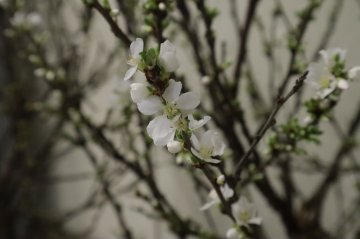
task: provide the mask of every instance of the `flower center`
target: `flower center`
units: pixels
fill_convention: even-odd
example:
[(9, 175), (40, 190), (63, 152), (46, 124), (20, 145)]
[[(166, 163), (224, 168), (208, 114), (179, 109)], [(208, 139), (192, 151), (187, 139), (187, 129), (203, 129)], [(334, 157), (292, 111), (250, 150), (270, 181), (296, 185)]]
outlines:
[(323, 88), (329, 88), (330, 84), (330, 78), (327, 76), (325, 75), (321, 77), (320, 80), (320, 87)]
[(133, 66), (137, 66), (139, 64), (139, 60), (134, 58), (130, 58), (127, 63), (129, 64), (127, 65)]
[(200, 155), (204, 158), (211, 158), (213, 151), (213, 149), (211, 148), (201, 147), (199, 151)]
[(239, 219), (245, 223), (247, 223), (250, 219), (250, 213), (248, 211), (244, 211), (240, 213), (239, 218)]
[(171, 103), (167, 103), (164, 108), (164, 113), (169, 119), (173, 119), (176, 115), (180, 114), (180, 112), (178, 108), (177, 108), (175, 104)]

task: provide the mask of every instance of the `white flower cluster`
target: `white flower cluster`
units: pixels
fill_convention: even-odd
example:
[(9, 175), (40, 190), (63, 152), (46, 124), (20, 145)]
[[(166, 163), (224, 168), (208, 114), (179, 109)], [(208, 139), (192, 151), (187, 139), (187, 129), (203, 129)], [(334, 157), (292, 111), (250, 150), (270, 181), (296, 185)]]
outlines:
[(28, 28), (40, 26), (43, 22), (41, 15), (35, 12), (26, 13), (24, 12), (19, 11), (14, 14), (15, 15), (11, 18), (10, 23), (15, 27), (24, 27)]
[[(245, 196), (241, 196), (239, 200), (233, 204), (232, 203), (231, 209), (235, 219), (236, 224), (227, 231), (226, 236), (227, 238), (236, 239), (245, 239), (247, 238), (246, 234), (242, 231), (241, 227), (249, 228), (251, 224), (252, 225), (261, 225), (262, 219), (257, 215), (257, 211), (254, 205), (247, 200)], [(226, 183), (224, 184), (224, 176), (220, 175), (217, 180), (218, 184), (223, 185), (219, 188), (225, 200), (229, 199), (234, 196), (234, 192)], [(211, 200), (202, 206), (199, 210), (206, 210), (210, 208), (215, 205), (220, 205), (221, 203), (220, 199), (216, 192), (213, 188), (208, 195)]]
[[(181, 93), (182, 87), (182, 83), (168, 78), (162, 79), (161, 75), (156, 77), (157, 83), (152, 80), (143, 83), (135, 82), (130, 85), (130, 94), (133, 102), (137, 104), (138, 110), (145, 115), (157, 115), (152, 119), (147, 127), (147, 132), (157, 146), (167, 146), (169, 152), (174, 154), (182, 151), (186, 143), (192, 145), (186, 149), (192, 152), (198, 159), (206, 162), (217, 163), (220, 161), (213, 157), (223, 155), (225, 146), (218, 133), (212, 130), (208, 130), (198, 138), (193, 132), (204, 125), (210, 120), (210, 116), (204, 116), (201, 120), (196, 120), (193, 115), (194, 110), (201, 103), (198, 95), (192, 92)], [(160, 51), (154, 55), (154, 51), (144, 51), (144, 43), (142, 39), (138, 38), (130, 44), (130, 58), (127, 63), (131, 66), (126, 73), (124, 79), (126, 81), (132, 78), (137, 71), (144, 72), (148, 72), (157, 67), (158, 71), (164, 71), (166, 76), (178, 69), (179, 63), (177, 59), (175, 46), (168, 40), (160, 45)], [(158, 88), (157, 84), (167, 86), (162, 90)], [(154, 57), (157, 59), (148, 59)], [(147, 64), (151, 61), (151, 65)]]
[(335, 91), (336, 89), (345, 90), (349, 87), (348, 80), (358, 80), (360, 77), (360, 66), (354, 67), (348, 70), (345, 69), (345, 64), (346, 50), (338, 48), (327, 50), (321, 50), (320, 53), (323, 61), (320, 65), (319, 63), (311, 64), (309, 67), (309, 72), (307, 82), (309, 85), (316, 89), (318, 98), (323, 99)]

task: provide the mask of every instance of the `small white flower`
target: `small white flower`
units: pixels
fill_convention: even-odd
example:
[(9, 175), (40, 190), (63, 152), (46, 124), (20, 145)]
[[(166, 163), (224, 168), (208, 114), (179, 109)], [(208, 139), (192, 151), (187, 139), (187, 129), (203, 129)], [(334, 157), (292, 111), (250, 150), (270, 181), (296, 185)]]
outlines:
[(222, 155), (224, 153), (225, 145), (221, 139), (219, 134), (215, 131), (211, 130), (207, 130), (201, 137), (199, 141), (195, 135), (196, 134), (192, 134), (191, 138), (191, 142), (193, 146), (190, 151), (197, 157), (207, 162), (214, 163), (218, 163), (221, 161), (213, 158), (213, 157)]
[(132, 83), (130, 86), (130, 94), (133, 101), (133, 102), (138, 103), (144, 100), (148, 97), (149, 97), (150, 93), (148, 89), (149, 85), (144, 83)]
[(348, 88), (348, 84), (347, 79), (337, 78), (332, 72), (333, 67), (335, 66), (337, 62), (344, 63), (346, 55), (346, 50), (338, 48), (327, 50), (321, 50), (319, 53), (323, 60), (323, 64), (311, 64), (309, 67), (309, 73), (306, 82), (317, 91), (316, 94), (320, 99), (324, 99), (336, 89), (338, 88), (344, 90)]
[(162, 97), (166, 102), (162, 102), (159, 97), (155, 96), (151, 96), (143, 100), (137, 104), (138, 108), (140, 112), (146, 115), (152, 115), (159, 112), (159, 111), (163, 110), (163, 112), (168, 118), (172, 118), (177, 115), (181, 113), (186, 114), (190, 112), (198, 106), (200, 102), (199, 98), (196, 94), (192, 92), (188, 92), (180, 95), (181, 90), (182, 86), (181, 82), (177, 82), (172, 79), (169, 82), (169, 86), (165, 90)]
[(176, 49), (174, 45), (168, 40), (165, 41), (165, 42), (160, 45), (160, 49), (159, 58), (160, 62), (165, 68), (168, 72), (173, 72), (177, 70), (179, 66), (179, 63), (176, 57)]
[(129, 68), (124, 77), (124, 79), (125, 81), (130, 79), (136, 72), (141, 59), (140, 53), (143, 52), (144, 44), (143, 40), (140, 38), (136, 38), (136, 40), (131, 43), (130, 48), (130, 58), (127, 63), (132, 67), (130, 68)]
[(158, 6), (159, 10), (163, 11), (166, 10), (166, 4), (163, 2), (159, 3)]
[(218, 183), (216, 184), (223, 185), (225, 182), (225, 176), (222, 174), (218, 176), (216, 182)]
[(254, 204), (250, 203), (243, 195), (238, 202), (232, 205), (232, 211), (238, 225), (247, 227), (250, 225), (248, 224), (260, 225), (262, 221), (262, 219), (261, 218), (257, 216), (257, 212), (255, 207)]
[(173, 140), (174, 141), (170, 141), (167, 145), (167, 148), (170, 153), (175, 154), (180, 152), (183, 148), (182, 142), (181, 144), (179, 141)]
[(211, 82), (211, 78), (207, 75), (205, 75), (201, 77), (201, 80), (202, 84), (207, 85)]
[[(205, 204), (200, 208), (201, 211), (206, 210), (210, 208), (214, 205), (222, 203), (215, 190), (216, 189), (212, 189), (208, 195), (211, 200)], [(224, 198), (226, 200), (230, 198), (234, 195), (234, 191), (226, 184), (225, 185), (220, 187), (220, 191), (221, 191)]]

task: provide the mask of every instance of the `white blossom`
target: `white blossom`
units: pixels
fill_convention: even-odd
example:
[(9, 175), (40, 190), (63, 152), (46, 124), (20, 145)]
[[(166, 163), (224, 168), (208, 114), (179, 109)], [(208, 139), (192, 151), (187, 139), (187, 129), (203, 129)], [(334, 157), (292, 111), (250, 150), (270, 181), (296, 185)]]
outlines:
[(360, 66), (356, 66), (352, 68), (348, 71), (348, 75), (349, 79), (354, 80), (359, 80), (360, 82)]
[(144, 44), (143, 40), (140, 38), (136, 38), (136, 40), (131, 43), (130, 48), (130, 58), (127, 63), (132, 67), (128, 69), (124, 77), (124, 79), (125, 81), (131, 79), (131, 78), (136, 72), (138, 68), (141, 58), (140, 53), (143, 52)]
[[(205, 204), (200, 208), (201, 211), (206, 210), (210, 208), (214, 205), (222, 203), (218, 195), (215, 190), (216, 189), (212, 189), (208, 195), (211, 200)], [(234, 191), (226, 184), (225, 185), (220, 187), (220, 190), (225, 200), (229, 199), (230, 198), (234, 195)]]
[(215, 156), (219, 156), (223, 154), (224, 153), (225, 145), (220, 136), (217, 132), (212, 130), (209, 130), (202, 134), (200, 140), (194, 135), (196, 134), (192, 134), (191, 139), (192, 146), (191, 151), (198, 158), (207, 162), (214, 163), (218, 163), (221, 161), (217, 159), (212, 158)]
[[(317, 96), (322, 99), (326, 97), (333, 92), (336, 88), (343, 90), (347, 89), (349, 87), (347, 79), (344, 79), (340, 77), (336, 77), (332, 72), (333, 68), (338, 63), (344, 64), (346, 55), (346, 50), (338, 48), (327, 50), (322, 50), (318, 53), (321, 55), (323, 62), (322, 64), (316, 63), (318, 64), (311, 64), (309, 67), (309, 73), (306, 82), (317, 91)], [(355, 70), (353, 70), (351, 75), (355, 75)], [(349, 77), (350, 79), (350, 72)]]
[(168, 40), (165, 41), (165, 42), (160, 45), (160, 49), (159, 58), (160, 62), (165, 68), (168, 72), (173, 72), (177, 70), (179, 66), (179, 63), (176, 57), (176, 49), (174, 45)]
[(244, 196), (242, 196), (239, 201), (232, 205), (232, 211), (238, 225), (247, 227), (250, 225), (248, 224), (260, 225), (262, 221), (262, 220), (258, 215), (257, 217), (257, 212), (255, 207), (254, 204), (250, 203)]
[(192, 92), (188, 92), (183, 94), (180, 94), (182, 87), (181, 82), (177, 82), (172, 79), (169, 82), (169, 86), (165, 90), (162, 97), (166, 102), (162, 102), (158, 96), (152, 96), (148, 97), (137, 104), (138, 108), (140, 112), (146, 115), (152, 115), (157, 113), (162, 110), (164, 114), (169, 118), (172, 118), (177, 115), (181, 113), (186, 114), (190, 112), (198, 106), (200, 102), (199, 98), (196, 94)]

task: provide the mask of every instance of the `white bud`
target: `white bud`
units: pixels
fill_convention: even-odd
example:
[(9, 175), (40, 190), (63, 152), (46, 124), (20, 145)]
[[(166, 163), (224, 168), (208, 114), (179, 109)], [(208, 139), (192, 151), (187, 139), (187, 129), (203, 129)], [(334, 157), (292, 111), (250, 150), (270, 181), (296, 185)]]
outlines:
[(49, 70), (49, 71), (46, 72), (45, 78), (50, 81), (54, 80), (55, 76), (55, 73), (54, 72)]
[(119, 15), (119, 9), (111, 9), (111, 15), (114, 19), (115, 18)]
[(225, 176), (222, 174), (218, 176), (216, 181), (218, 185), (223, 185), (225, 182)]
[(202, 84), (207, 85), (211, 82), (211, 78), (207, 75), (206, 75), (202, 77), (201, 80)]
[(158, 8), (162, 11), (166, 10), (166, 4), (162, 2), (158, 4)]
[(175, 154), (181, 151), (183, 147), (182, 145), (183, 144), (178, 141), (174, 141), (176, 140), (169, 142), (167, 145), (168, 151), (173, 154)]

